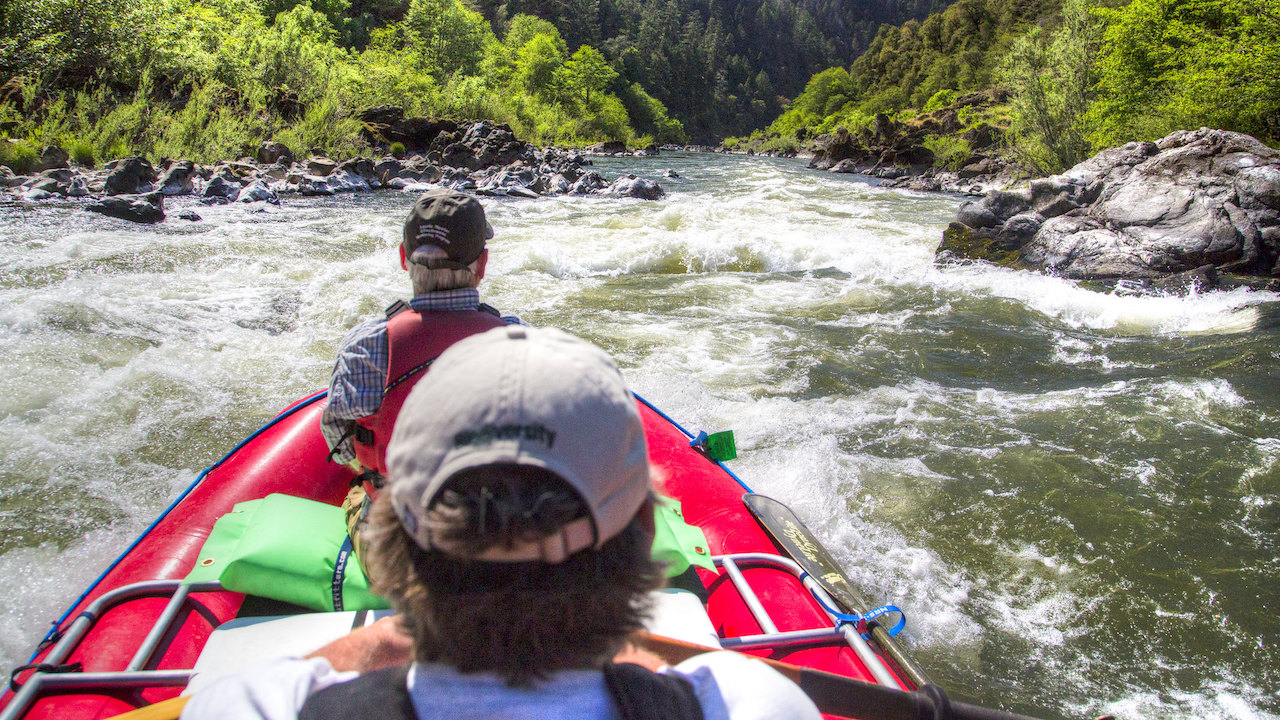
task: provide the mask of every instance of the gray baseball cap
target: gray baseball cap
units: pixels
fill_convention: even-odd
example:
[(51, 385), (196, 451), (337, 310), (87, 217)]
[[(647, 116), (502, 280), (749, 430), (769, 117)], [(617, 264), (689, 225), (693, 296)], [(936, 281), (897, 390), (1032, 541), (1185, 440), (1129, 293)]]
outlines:
[[(560, 562), (578, 551), (599, 546), (625, 529), (650, 494), (650, 481), (646, 441), (637, 406), (613, 360), (598, 347), (558, 330), (509, 325), (463, 339), (444, 352), (410, 394), (400, 412), (388, 447), (387, 462), (392, 503), (403, 526), (421, 547), (488, 562)], [(491, 548), (475, 556), (431, 536), (426, 513), (446, 481), (462, 470), (493, 464), (513, 464), (540, 467), (562, 478), (581, 495), (590, 515), (570, 522), (551, 535), (534, 542)]]
[[(436, 189), (419, 196), (410, 212), (404, 227), (403, 247), (407, 261), (433, 268), (465, 269), (481, 255), (485, 248), (486, 240), (493, 237), (493, 228), (486, 220), (484, 208), (475, 198), (447, 189)], [(442, 249), (447, 257), (442, 258), (419, 250), (430, 246)]]

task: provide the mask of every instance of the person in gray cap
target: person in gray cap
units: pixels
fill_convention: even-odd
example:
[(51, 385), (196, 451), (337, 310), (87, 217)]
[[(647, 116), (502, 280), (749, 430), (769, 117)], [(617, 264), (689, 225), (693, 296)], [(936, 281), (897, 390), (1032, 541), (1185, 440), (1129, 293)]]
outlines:
[(494, 234), (478, 199), (442, 188), (419, 196), (406, 219), (400, 251), (401, 264), (409, 273), (415, 295), (407, 302), (398, 299), (381, 317), (356, 325), (345, 337), (338, 352), (321, 421), (322, 431), (331, 449), (330, 459), (351, 464), (360, 474), (344, 503), (356, 555), (363, 564), (364, 549), (359, 527), (368, 513), (369, 501), (386, 474), (385, 451), (402, 403), (433, 360), (458, 339), (499, 326), (521, 322), (513, 317), (502, 317), (496, 309), (480, 302), (477, 287), (484, 276), (488, 258), (486, 242)]
[(651, 590), (661, 585), (660, 567), (649, 557), (654, 528), (650, 469), (643, 427), (636, 405), (612, 359), (597, 347), (559, 331), (512, 326), (464, 339), (446, 351), (406, 401), (388, 450), (389, 486), (375, 501), (369, 524), (374, 588), (400, 612), (302, 659), (282, 659), (220, 679), (193, 695), (182, 716), (190, 720), (214, 717), (433, 720), (465, 720), (500, 717), (510, 720), (655, 720), (662, 718), (721, 720), (818, 719), (818, 710), (799, 688), (759, 660), (727, 651), (699, 655), (670, 668), (636, 651), (620, 656), (630, 634), (643, 626)]

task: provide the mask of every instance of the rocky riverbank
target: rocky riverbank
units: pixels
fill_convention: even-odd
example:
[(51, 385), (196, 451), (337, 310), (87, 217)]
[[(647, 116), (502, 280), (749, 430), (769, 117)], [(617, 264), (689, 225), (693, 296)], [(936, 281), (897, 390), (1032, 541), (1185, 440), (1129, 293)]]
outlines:
[(588, 156), (582, 151), (535, 147), (517, 139), (508, 127), (487, 122), (463, 123), (404, 117), (395, 108), (375, 108), (362, 116), (369, 134), (385, 147), (404, 147), (403, 157), (335, 159), (318, 155), (299, 160), (280, 143), (263, 143), (255, 157), (203, 166), (186, 160), (164, 160), (154, 165), (140, 156), (116, 160), (99, 169), (72, 166), (65, 152), (53, 146), (43, 150), (37, 172), (23, 176), (0, 165), (0, 201), (36, 203), (69, 199), (83, 203), (84, 209), (143, 224), (166, 220), (166, 199), (189, 199), (177, 217), (198, 221), (198, 206), (238, 202), (280, 204), (288, 196), (323, 196), (385, 188), (414, 192), (443, 186), (480, 195), (534, 198), (546, 195), (605, 195), (651, 199), (663, 198), (664, 191), (656, 181), (631, 175), (608, 180), (592, 168)]
[(904, 121), (897, 121), (878, 113), (870, 126), (852, 131), (840, 126), (835, 132), (799, 139), (800, 145), (796, 150), (782, 152), (766, 149), (779, 141), (777, 135), (754, 138), (741, 148), (746, 153), (809, 157), (809, 168), (838, 173), (855, 173), (880, 178), (882, 186), (929, 192), (947, 192), (977, 196), (990, 190), (1009, 188), (1027, 177), (1026, 171), (1016, 166), (1004, 150), (1006, 129), (1000, 123), (977, 119), (996, 114), (994, 109), (1008, 102), (1007, 91), (992, 90), (964, 95), (948, 106)]
[(1075, 279), (1113, 283), (1121, 281), (1162, 290), (1199, 290), (1243, 285), (1280, 291), (1280, 153), (1248, 135), (1203, 128), (1173, 133), (1157, 142), (1136, 142), (1102, 152), (1062, 174), (1032, 181), (1026, 189), (990, 192), (981, 200), (965, 202), (944, 235), (936, 254), (939, 262), (982, 260), (1016, 268), (1037, 270)]

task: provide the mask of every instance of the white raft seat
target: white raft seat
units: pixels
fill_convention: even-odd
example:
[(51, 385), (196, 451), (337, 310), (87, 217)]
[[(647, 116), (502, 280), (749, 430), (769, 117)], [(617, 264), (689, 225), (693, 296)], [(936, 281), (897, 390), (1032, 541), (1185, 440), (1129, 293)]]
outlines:
[[(360, 627), (394, 614), (392, 610), (323, 612), (271, 617), (236, 618), (223, 624), (214, 630), (195, 664), (195, 674), (183, 694), (193, 693), (219, 677), (232, 673), (250, 664), (278, 657), (294, 657), (308, 654)], [(717, 649), (721, 647), (718, 635), (700, 600), (691, 592), (675, 589), (665, 589), (651, 592), (652, 610), (644, 626), (652, 634)]]

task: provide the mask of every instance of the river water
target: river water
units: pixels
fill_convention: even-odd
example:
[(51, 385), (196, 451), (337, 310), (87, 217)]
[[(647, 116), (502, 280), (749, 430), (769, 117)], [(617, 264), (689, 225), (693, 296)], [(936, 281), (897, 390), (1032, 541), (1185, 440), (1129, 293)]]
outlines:
[[(901, 606), (910, 620), (901, 639), (952, 697), (1048, 718), (1278, 718), (1280, 703), (1280, 295), (1241, 291), (1175, 298), (1106, 294), (1055, 278), (982, 266), (935, 268), (932, 253), (961, 199), (877, 188), (862, 178), (815, 172), (792, 160), (671, 154), (660, 158), (596, 161), (607, 177), (630, 171), (660, 179), (669, 195), (659, 202), (596, 198), (486, 201), (495, 235), (483, 297), (535, 325), (562, 327), (613, 352), (635, 390), (691, 429), (735, 430), (741, 458), (730, 464), (752, 488), (790, 503), (871, 599)], [(0, 578), (0, 669), (22, 663), (51, 620), (196, 474), (291, 401), (325, 385), (336, 345), (346, 329), (409, 292), (395, 249), (411, 196), (389, 191), (328, 199), (288, 198), (283, 206), (198, 208), (204, 219), (141, 227), (67, 208), (0, 208)]]

